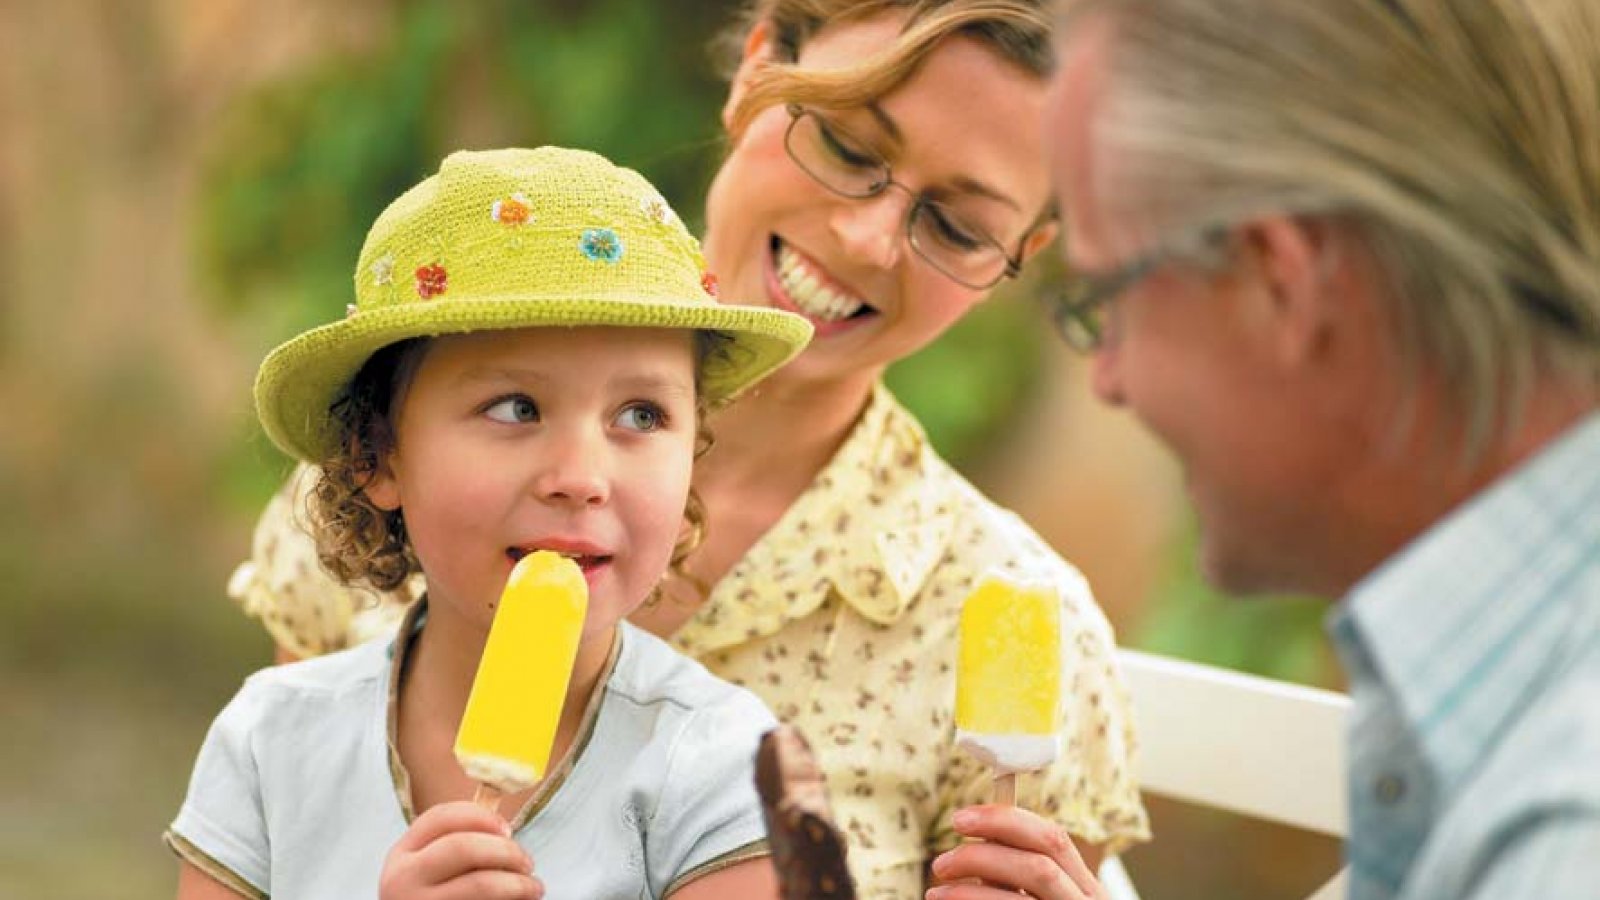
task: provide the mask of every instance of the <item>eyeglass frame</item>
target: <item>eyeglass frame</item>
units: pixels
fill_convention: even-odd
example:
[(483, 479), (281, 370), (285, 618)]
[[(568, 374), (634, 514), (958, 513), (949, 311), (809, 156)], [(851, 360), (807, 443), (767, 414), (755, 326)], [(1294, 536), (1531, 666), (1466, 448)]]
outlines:
[[(1235, 226), (1214, 225), (1183, 232), (1187, 237), (1163, 242), (1112, 271), (1101, 275), (1074, 277), (1066, 288), (1052, 295), (1041, 295), (1051, 321), (1062, 340), (1079, 353), (1092, 354), (1101, 346), (1103, 335), (1100, 315), (1105, 307), (1166, 264), (1196, 255), (1201, 247), (1225, 239)], [(1519, 280), (1512, 279), (1509, 287), (1518, 303), (1550, 327), (1566, 332), (1581, 340), (1600, 339), (1600, 332), (1589, 326), (1556, 298)]]
[(1166, 265), (1197, 254), (1200, 248), (1226, 238), (1232, 229), (1221, 226), (1210, 226), (1184, 232), (1186, 238), (1164, 241), (1109, 272), (1099, 275), (1074, 276), (1066, 288), (1052, 295), (1041, 295), (1047, 305), (1049, 316), (1059, 336), (1074, 350), (1087, 354), (1096, 352), (1102, 344), (1104, 330), (1099, 317), (1109, 304)]
[[(1004, 263), (1003, 269), (987, 282), (971, 282), (950, 272), (927, 252), (917, 239), (913, 227), (919, 215), (929, 206), (948, 211), (947, 206), (931, 199), (894, 179), (891, 164), (865, 142), (855, 137), (850, 131), (816, 110), (791, 102), (784, 105), (791, 120), (784, 133), (784, 150), (793, 163), (816, 183), (836, 195), (852, 199), (868, 199), (879, 196), (890, 187), (899, 188), (911, 198), (912, 203), (904, 219), (903, 230), (906, 241), (916, 254), (944, 276), (969, 289), (986, 290), (1008, 278), (1014, 278), (1023, 270), (1022, 245), (1041, 223), (1037, 221), (1029, 225), (1018, 242), (1018, 251), (1012, 255), (998, 238), (977, 226), (970, 226), (977, 237), (999, 254)], [(821, 177), (804, 163), (792, 147), (792, 135), (801, 119), (810, 116), (830, 129), (849, 138), (853, 152), (871, 156), (880, 175), (865, 192), (857, 193), (843, 190)]]

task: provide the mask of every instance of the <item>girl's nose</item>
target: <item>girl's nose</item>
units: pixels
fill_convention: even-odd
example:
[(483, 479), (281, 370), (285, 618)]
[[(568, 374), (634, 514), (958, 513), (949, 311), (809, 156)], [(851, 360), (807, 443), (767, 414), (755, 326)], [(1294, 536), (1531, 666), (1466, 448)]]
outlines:
[(605, 451), (594, 442), (570, 437), (557, 439), (546, 446), (547, 455), (535, 480), (534, 489), (539, 498), (547, 503), (583, 507), (604, 505), (609, 498), (610, 482), (606, 475), (603, 457)]
[(913, 200), (905, 190), (895, 185), (873, 197), (840, 200), (830, 218), (830, 229), (845, 251), (857, 262), (886, 269), (896, 265), (904, 248), (904, 226)]

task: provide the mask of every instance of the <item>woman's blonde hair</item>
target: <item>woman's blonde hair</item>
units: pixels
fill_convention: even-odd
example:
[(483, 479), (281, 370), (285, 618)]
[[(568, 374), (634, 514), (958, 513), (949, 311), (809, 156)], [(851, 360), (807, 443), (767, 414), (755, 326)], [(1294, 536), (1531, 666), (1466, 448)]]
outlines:
[(1101, 210), (1153, 235), (1284, 211), (1343, 223), (1379, 264), (1390, 283), (1401, 350), (1413, 373), (1424, 359), (1452, 388), (1477, 444), (1515, 421), (1534, 382), (1550, 378), (1600, 389), (1600, 1), (1582, 0), (1092, 0), (1074, 5), (1069, 23), (1082, 14), (1109, 15), (1108, 77), (1097, 138), (1118, 161), (1114, 180), (1096, 185)]
[[(395, 448), (394, 418), (427, 348), (428, 339), (417, 338), (390, 345), (373, 354), (328, 411), (339, 429), (341, 452), (320, 461), (320, 475), (307, 499), (306, 513), (322, 567), (346, 585), (368, 585), (381, 591), (397, 591), (420, 567), (406, 532), (403, 510), (381, 510), (364, 493), (382, 459)], [(704, 539), (706, 520), (704, 504), (691, 487), (684, 512), (685, 526), (671, 556), (669, 571), (686, 579), (683, 564)], [(706, 361), (728, 352), (729, 338), (717, 332), (696, 331), (694, 346), (697, 373), (704, 371)], [(697, 383), (695, 459), (709, 450), (713, 440), (707, 421), (712, 405)]]
[[(1000, 57), (1043, 80), (1053, 72), (1052, 16), (1048, 0), (1027, 3), (1022, 0), (757, 0), (747, 5), (741, 18), (717, 41), (730, 73), (736, 67), (746, 35), (760, 22), (769, 28), (774, 52), (772, 61), (755, 72), (732, 118), (731, 133), (737, 138), (759, 112), (775, 104), (791, 102), (831, 109), (857, 107), (882, 96), (907, 79), (935, 46), (955, 33), (970, 36), (988, 44)], [(823, 71), (801, 69), (794, 65), (804, 44), (825, 26), (869, 19), (889, 11), (904, 11), (907, 19), (898, 41), (857, 66)]]

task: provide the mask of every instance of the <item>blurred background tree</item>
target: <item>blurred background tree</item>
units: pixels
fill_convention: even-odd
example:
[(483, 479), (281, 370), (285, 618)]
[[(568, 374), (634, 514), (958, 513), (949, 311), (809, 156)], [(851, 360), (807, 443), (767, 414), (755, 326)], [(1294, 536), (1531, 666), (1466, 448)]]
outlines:
[[(0, 745), (0, 897), (171, 897), (176, 867), (157, 839), (174, 811), (205, 727), (244, 675), (270, 660), (270, 642), (223, 597), (230, 568), (247, 554), (254, 517), (290, 465), (260, 434), (248, 400), (253, 369), (266, 349), (346, 304), (355, 254), (375, 214), (454, 148), (554, 143), (591, 148), (644, 172), (693, 225), (723, 147), (718, 114), (726, 93), (708, 46), (736, 4), (639, 0), (254, 2), (235, 0), (87, 4), (20, 0), (0, 11), (0, 410), (0, 610), (0, 701), (9, 735)], [(1054, 342), (1028, 299), (1060, 276), (1047, 261), (889, 376), (892, 386), (921, 417), (937, 446), (985, 489), (1020, 512), (1089, 575), (1125, 644), (1326, 684), (1331, 676), (1316, 605), (1229, 602), (1199, 587), (1178, 479), (1170, 460), (1124, 416), (1096, 406), (1085, 393), (1082, 365)], [(1138, 871), (1149, 896), (1201, 897), (1244, 861), (1201, 850), (1159, 856)], [(1277, 896), (1267, 869), (1254, 896)], [(1164, 836), (1181, 811), (1157, 815)]]

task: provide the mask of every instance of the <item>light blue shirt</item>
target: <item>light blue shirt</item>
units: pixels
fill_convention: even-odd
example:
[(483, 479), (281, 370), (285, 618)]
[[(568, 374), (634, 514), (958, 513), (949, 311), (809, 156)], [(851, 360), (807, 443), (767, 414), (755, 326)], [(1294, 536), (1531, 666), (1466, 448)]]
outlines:
[(1593, 414), (1532, 459), (1453, 512), (1356, 586), (1330, 620), (1330, 632), (1351, 679), (1349, 900), (1481, 900), (1600, 898), (1600, 418)]
[[(719, 679), (646, 632), (622, 623), (619, 648), (588, 712), (579, 746), (514, 820), (515, 839), (529, 851), (551, 897), (633, 900), (663, 897), (702, 874), (767, 852), (761, 808), (754, 786), (754, 756), (760, 735), (776, 723), (758, 698)], [(412, 819), (407, 776), (393, 748), (393, 699), (398, 682), (389, 642), (380, 640), (343, 652), (253, 674), (216, 720), (199, 754), (187, 796), (166, 840), (184, 858), (245, 897), (346, 899), (375, 897), (383, 859)]]

